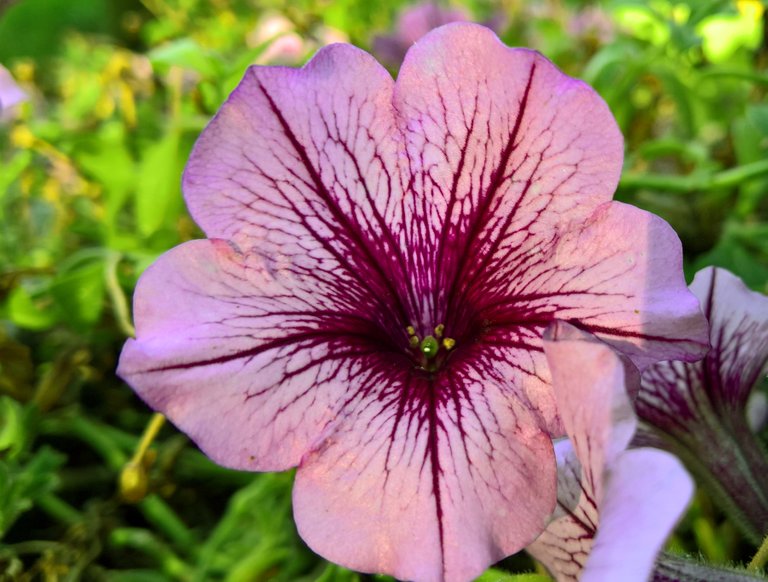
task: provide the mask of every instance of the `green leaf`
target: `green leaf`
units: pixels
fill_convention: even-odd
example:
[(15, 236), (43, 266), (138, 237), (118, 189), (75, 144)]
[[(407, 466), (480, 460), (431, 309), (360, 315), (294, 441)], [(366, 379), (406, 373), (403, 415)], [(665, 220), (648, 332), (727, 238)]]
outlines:
[(101, 315), (104, 304), (105, 288), (104, 264), (102, 260), (91, 260), (73, 269), (65, 271), (56, 276), (51, 286), (51, 292), (62, 314), (62, 319), (77, 327), (88, 326), (98, 321)]
[(140, 163), (136, 196), (136, 219), (139, 232), (142, 236), (149, 236), (158, 231), (163, 223), (168, 217), (174, 201), (180, 201), (181, 197), (180, 183), (179, 136), (178, 131), (172, 130), (158, 142), (147, 148)]
[[(0, 199), (4, 198), (10, 186), (32, 162), (32, 152), (29, 150), (21, 150), (12, 156), (10, 160), (2, 165), (3, 170), (0, 174)], [(0, 218), (3, 218), (3, 209), (0, 205)]]
[(33, 291), (20, 284), (10, 292), (7, 306), (9, 319), (18, 327), (33, 330), (44, 330), (50, 328), (58, 322), (58, 314), (53, 299), (46, 288), (37, 289)]
[[(732, 133), (734, 147), (739, 164), (743, 165), (762, 160), (768, 159), (768, 105), (753, 105), (748, 107), (744, 117), (734, 120)], [(764, 178), (744, 183), (740, 189), (740, 195), (737, 201), (736, 211), (741, 216), (747, 216), (756, 211), (761, 200), (768, 195), (768, 179)]]
[(740, 48), (754, 49), (760, 45), (762, 33), (760, 22), (759, 13), (753, 11), (760, 9), (756, 6), (730, 14), (717, 14), (704, 19), (696, 28), (697, 32), (702, 36), (704, 53), (710, 62), (719, 63), (727, 60)]
[(118, 123), (109, 123), (102, 129), (86, 150), (78, 152), (75, 156), (79, 166), (89, 175), (104, 187), (103, 195), (105, 200), (106, 220), (107, 226), (113, 231), (116, 227), (115, 222), (118, 213), (127, 200), (129, 194), (136, 184), (136, 165), (125, 144), (124, 137), (125, 132), (123, 126)]
[(150, 51), (147, 55), (154, 67), (162, 72), (166, 72), (171, 66), (175, 66), (196, 71), (204, 77), (215, 77), (220, 69), (218, 61), (194, 40), (190, 38), (181, 38), (181, 39), (169, 42)]
[(764, 292), (768, 291), (768, 263), (765, 256), (759, 256), (756, 250), (750, 249), (740, 239), (726, 234), (711, 251), (699, 257), (695, 263), (695, 271), (710, 265), (719, 266), (729, 270), (741, 278), (751, 288)]
[(57, 483), (56, 471), (65, 462), (65, 456), (47, 447), (43, 447), (30, 459), (24, 464), (8, 463), (0, 461), (0, 539), (4, 535), (19, 515), (30, 509), (37, 498), (52, 491)]
[(23, 450), (28, 439), (28, 409), (25, 408), (15, 400), (7, 396), (0, 396), (0, 453), (6, 454), (11, 458), (15, 457), (22, 450)]

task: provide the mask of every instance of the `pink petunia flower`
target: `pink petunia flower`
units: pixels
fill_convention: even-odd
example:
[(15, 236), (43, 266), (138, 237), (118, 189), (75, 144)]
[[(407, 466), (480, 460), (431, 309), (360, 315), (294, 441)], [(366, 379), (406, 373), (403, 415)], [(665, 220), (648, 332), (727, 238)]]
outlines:
[(763, 539), (768, 518), (768, 456), (751, 429), (747, 417), (747, 404), (752, 390), (765, 376), (768, 359), (768, 296), (748, 290), (742, 281), (724, 269), (710, 267), (698, 272), (690, 288), (699, 299), (710, 325), (711, 350), (704, 359), (696, 363), (662, 362), (646, 370), (642, 377), (642, 388), (637, 401), (638, 415), (656, 430), (661, 437), (657, 444), (679, 455), (690, 469), (722, 504), (756, 543)]
[(544, 334), (544, 348), (552, 375), (552, 385), (569, 439), (557, 442), (558, 474), (557, 507), (552, 521), (541, 535), (527, 550), (547, 567), (559, 582), (582, 581), (601, 581), (644, 582), (650, 578), (657, 554), (691, 498), (694, 484), (680, 462), (668, 452), (647, 448), (626, 450), (638, 425), (629, 394), (639, 391), (640, 377), (638, 370), (604, 343), (566, 323), (557, 322)]
[(452, 24), (433, 31), (410, 50), (396, 82), (371, 56), (349, 45), (334, 45), (321, 50), (304, 68), (252, 67), (199, 139), (183, 176), (187, 207), (208, 238), (186, 243), (165, 254), (141, 276), (134, 299), (137, 338), (126, 343), (117, 371), (150, 406), (164, 413), (217, 463), (246, 470), (280, 470), (298, 466), (292, 500), (299, 533), (316, 552), (347, 567), (419, 581), (469, 580), (491, 563), (529, 544), (542, 530), (555, 502), (556, 468), (551, 436), (562, 432), (540, 334), (554, 318), (568, 319), (605, 340), (642, 366), (668, 358), (695, 359), (706, 350), (706, 324), (682, 277), (680, 241), (664, 220), (611, 199), (622, 166), (622, 137), (605, 103), (585, 84), (566, 76), (535, 51), (505, 48), (491, 31), (474, 24)]

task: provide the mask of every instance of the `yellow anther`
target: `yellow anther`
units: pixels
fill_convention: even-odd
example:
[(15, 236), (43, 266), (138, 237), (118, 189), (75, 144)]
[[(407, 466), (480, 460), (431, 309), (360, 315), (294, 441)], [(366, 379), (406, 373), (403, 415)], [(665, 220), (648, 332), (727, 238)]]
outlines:
[(420, 342), (419, 338), (415, 335), (411, 335), (409, 339), (409, 341), (410, 347), (415, 348), (419, 346)]
[(408, 335), (411, 336), (415, 336), (415, 328), (412, 326), (407, 326), (406, 329)]
[(454, 339), (450, 338), (444, 338), (442, 342), (443, 347), (447, 350), (451, 350), (455, 345), (456, 343)]
[(438, 324), (434, 329), (434, 333), (436, 338), (441, 338), (445, 327), (444, 324)]

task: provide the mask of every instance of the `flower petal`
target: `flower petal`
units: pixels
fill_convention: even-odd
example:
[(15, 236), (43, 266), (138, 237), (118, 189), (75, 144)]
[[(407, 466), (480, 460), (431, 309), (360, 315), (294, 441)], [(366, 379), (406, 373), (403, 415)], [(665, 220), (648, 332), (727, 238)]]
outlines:
[(745, 420), (748, 396), (768, 363), (768, 297), (748, 290), (739, 279), (723, 269), (707, 268), (697, 274), (690, 288), (701, 300), (704, 311), (710, 323), (711, 350), (702, 361), (693, 363), (673, 361), (659, 363), (643, 372), (641, 390), (635, 404), (640, 417), (660, 433), (662, 446), (680, 456), (749, 537), (758, 542), (762, 539), (768, 515), (768, 489), (764, 475), (768, 474), (768, 458)]
[(641, 416), (660, 428), (672, 428), (682, 421), (707, 413), (702, 408), (712, 407), (721, 411), (733, 411), (742, 416), (750, 393), (768, 363), (768, 297), (748, 289), (742, 281), (724, 269), (709, 267), (697, 273), (690, 289), (700, 300), (710, 326), (711, 351), (701, 362), (686, 364), (679, 362), (663, 362), (644, 372), (642, 389), (638, 405)]
[(682, 515), (692, 496), (694, 488), (693, 481), (677, 458), (667, 452), (651, 449), (636, 449), (625, 452), (612, 466), (606, 485), (604, 501), (600, 508), (600, 521), (597, 535), (585, 566), (581, 582), (601, 582), (607, 580), (615, 580), (645, 582), (652, 571), (656, 557), (662, 548), (665, 541)]
[(9, 71), (0, 64), (0, 113), (24, 101), (28, 100), (28, 96), (18, 85)]
[(648, 580), (656, 555), (692, 495), (693, 483), (677, 459), (665, 452), (648, 449), (625, 450), (634, 433), (637, 423), (626, 389), (637, 390), (639, 375), (632, 365), (624, 361), (609, 347), (593, 337), (563, 322), (556, 322), (545, 334), (544, 348), (553, 376), (553, 385), (570, 442), (558, 442), (558, 508), (553, 521), (528, 550), (554, 573), (558, 581), (593, 580)]
[(623, 151), (621, 135), (605, 103), (590, 87), (561, 73), (552, 63), (534, 51), (506, 48), (488, 29), (470, 24), (451, 24), (431, 32), (411, 49), (401, 70), (394, 93), (395, 105), (404, 125), (413, 188), (422, 195), (407, 199), (417, 220), (408, 233), (408, 248), (413, 250), (409, 272), (419, 273), (420, 296), (435, 299), (430, 312), (447, 314), (446, 327), (455, 328), (472, 319), (490, 320), (491, 325), (546, 325), (555, 318), (577, 321), (643, 365), (671, 357), (693, 359), (704, 354), (707, 327), (682, 277), (680, 241), (666, 223), (643, 211), (610, 202), (620, 174)]
[(482, 358), (470, 357), (435, 377), (387, 374), (389, 384), (368, 394), (344, 412), (344, 417), (315, 449), (303, 459), (298, 470), (294, 492), (294, 512), (300, 534), (310, 547), (330, 560), (360, 571), (389, 573), (401, 579), (425, 581), (462, 581), (472, 579), (494, 562), (522, 548), (538, 535), (553, 507), (555, 494), (554, 459), (550, 438), (539, 428), (538, 418), (500, 383), (493, 368), (478, 363)]
[(593, 493), (586, 485), (582, 488), (581, 465), (573, 450), (572, 442), (562, 439), (555, 446), (558, 468), (557, 505), (551, 522), (544, 531), (526, 550), (553, 574), (558, 582), (579, 580), (593, 543), (599, 521), (599, 513)]
[(323, 49), (302, 69), (275, 67), (252, 67), (196, 143), (184, 174), (183, 187), (190, 213), (208, 237), (233, 241), (245, 252), (257, 252), (275, 263), (278, 268), (287, 268), (306, 277), (336, 280), (334, 287), (344, 301), (365, 295), (371, 313), (384, 313), (383, 320), (408, 320), (402, 298), (408, 297), (399, 233), (403, 230), (402, 185), (398, 159), (403, 146), (392, 109), (393, 78), (369, 55), (349, 45), (333, 45)]
[(353, 312), (342, 315), (333, 310), (316, 281), (290, 277), (288, 271), (270, 271), (269, 264), (258, 255), (243, 253), (221, 240), (199, 240), (182, 244), (159, 258), (141, 278), (133, 300), (138, 339), (129, 341), (122, 352), (118, 372), (151, 407), (162, 411), (215, 461), (230, 467), (251, 470), (280, 470), (295, 466), (329, 422), (335, 419), (352, 378), (370, 355), (371, 349), (359, 335), (369, 324)]
[(636, 390), (640, 380), (638, 371), (610, 347), (593, 336), (559, 320), (547, 329), (544, 336), (544, 349), (552, 374), (552, 384), (565, 429), (574, 447), (574, 451), (582, 466), (583, 479), (588, 485), (594, 496), (598, 508), (603, 498), (603, 472), (626, 450), (638, 424), (626, 390)]

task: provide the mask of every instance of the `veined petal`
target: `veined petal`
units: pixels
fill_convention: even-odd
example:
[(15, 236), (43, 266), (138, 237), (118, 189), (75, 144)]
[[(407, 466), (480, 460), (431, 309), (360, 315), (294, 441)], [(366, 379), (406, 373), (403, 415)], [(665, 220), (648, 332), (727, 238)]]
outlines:
[(290, 276), (290, 271), (271, 272), (263, 256), (243, 253), (220, 239), (188, 242), (164, 255), (143, 275), (134, 297), (138, 339), (128, 342), (121, 357), (119, 372), (153, 408), (162, 410), (215, 461), (239, 469), (280, 469), (300, 464), (295, 495), (296, 516), (302, 536), (319, 553), (342, 564), (368, 571), (384, 571), (419, 580), (462, 580), (472, 578), (490, 564), (523, 547), (541, 531), (555, 499), (554, 459), (550, 437), (542, 429), (538, 412), (526, 407), (527, 399), (508, 379), (517, 363), (484, 343), (464, 347), (435, 378), (404, 363), (401, 355), (372, 348), (363, 317), (342, 316), (323, 304), (325, 295), (315, 281)]
[(384, 319), (407, 320), (408, 291), (402, 256), (403, 193), (398, 159), (403, 148), (400, 132), (396, 129), (392, 104), (393, 79), (369, 54), (347, 44), (324, 47), (304, 68), (252, 67), (197, 141), (184, 174), (183, 187), (190, 213), (209, 237), (233, 241), (245, 252), (257, 251), (277, 265), (286, 264), (308, 276), (321, 277), (346, 290), (344, 294), (367, 295), (374, 306), (370, 311), (384, 315)]
[(335, 419), (349, 383), (370, 355), (371, 349), (362, 338), (369, 324), (351, 311), (343, 316), (327, 304), (317, 280), (290, 276), (290, 271), (270, 272), (269, 262), (254, 254), (244, 254), (220, 239), (187, 242), (162, 256), (143, 274), (133, 299), (138, 339), (129, 341), (122, 352), (118, 372), (151, 407), (162, 411), (214, 460), (229, 467), (248, 470), (279, 470), (295, 466), (329, 422)]
[(748, 289), (742, 281), (724, 269), (709, 267), (697, 273), (690, 289), (699, 298), (710, 325), (711, 350), (704, 360), (691, 364), (679, 362), (663, 362), (645, 371), (638, 406), (641, 416), (660, 428), (671, 428), (702, 413), (701, 408), (715, 407), (743, 415), (749, 395), (768, 363), (768, 297)]
[(693, 483), (678, 460), (666, 452), (649, 449), (626, 450), (637, 424), (627, 392), (629, 386), (639, 387), (639, 375), (636, 369), (597, 338), (560, 321), (549, 328), (545, 335), (544, 348), (553, 374), (553, 386), (570, 441), (558, 442), (558, 507), (552, 522), (528, 550), (554, 574), (559, 582), (582, 580), (624, 580), (641, 582), (648, 579), (657, 553), (692, 495)]
[(639, 416), (659, 432), (663, 446), (679, 455), (747, 534), (756, 541), (762, 539), (768, 515), (768, 488), (764, 477), (768, 472), (768, 460), (762, 447), (749, 427), (746, 418), (746, 406), (750, 392), (764, 371), (768, 358), (768, 297), (751, 291), (736, 277), (722, 269), (711, 267), (698, 272), (690, 288), (701, 301), (705, 314), (709, 320), (712, 349), (702, 361), (693, 363), (673, 361), (658, 363), (642, 373), (642, 388), (635, 403)]
[(564, 426), (582, 468), (582, 480), (588, 484), (598, 508), (603, 498), (603, 473), (627, 448), (637, 427), (637, 420), (626, 390), (635, 390), (641, 377), (635, 367), (623, 359), (610, 347), (593, 336), (559, 320), (544, 333), (544, 348), (552, 373), (552, 384)]
[(586, 85), (562, 74), (546, 59), (532, 50), (506, 48), (490, 30), (474, 24), (450, 24), (430, 32), (411, 48), (398, 76), (394, 97), (407, 144), (414, 195), (408, 199), (411, 213), (417, 218), (408, 235), (409, 248), (413, 249), (414, 269), (423, 272), (421, 286), (427, 296), (437, 295), (434, 308), (453, 307), (457, 298), (452, 294), (463, 279), (497, 268), (496, 247), (543, 233), (548, 236), (553, 224), (576, 221), (589, 215), (599, 203), (609, 201), (618, 181), (623, 153), (621, 135), (604, 102)]
[(555, 444), (558, 469), (557, 494), (557, 505), (551, 521), (539, 537), (525, 549), (545, 566), (558, 582), (574, 582), (578, 580), (582, 572), (595, 538), (599, 521), (599, 513), (593, 491), (582, 485), (582, 473), (581, 465), (574, 452), (572, 443), (567, 440), (561, 440)]
[(648, 213), (610, 201), (620, 173), (623, 150), (621, 135), (605, 103), (590, 87), (561, 73), (552, 63), (534, 51), (506, 48), (488, 29), (470, 24), (451, 24), (429, 33), (410, 50), (396, 83), (394, 98), (407, 145), (413, 196), (406, 195), (409, 211), (416, 218), (408, 232), (409, 248), (413, 250), (409, 272), (418, 273), (417, 293), (431, 302), (423, 310), (434, 318), (445, 312), (447, 326), (455, 328), (474, 320), (488, 320), (490, 325), (546, 325), (556, 318), (571, 320), (600, 335), (642, 366), (668, 358), (696, 359), (706, 350), (706, 324), (682, 277), (682, 255), (679, 240), (666, 223)]
[(507, 387), (488, 359), (476, 355), (457, 363), (432, 378), (370, 370), (365, 379), (386, 385), (374, 390), (358, 387), (361, 396), (354, 406), (345, 407), (343, 417), (316, 448), (304, 458), (298, 470), (294, 492), (294, 510), (299, 532), (311, 548), (329, 559), (355, 569), (370, 572), (388, 572), (401, 579), (438, 582), (471, 580), (494, 562), (524, 547), (543, 529), (545, 516), (553, 509), (555, 495), (554, 460), (551, 442), (536, 418)]

